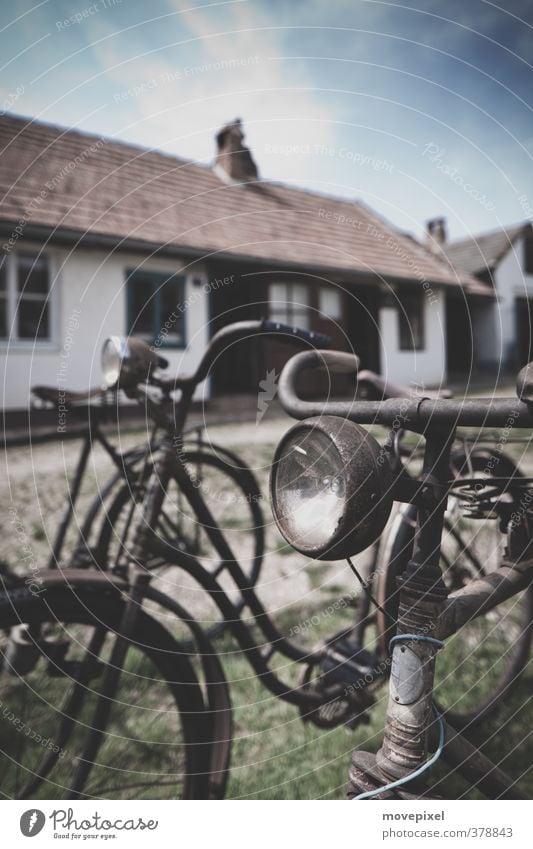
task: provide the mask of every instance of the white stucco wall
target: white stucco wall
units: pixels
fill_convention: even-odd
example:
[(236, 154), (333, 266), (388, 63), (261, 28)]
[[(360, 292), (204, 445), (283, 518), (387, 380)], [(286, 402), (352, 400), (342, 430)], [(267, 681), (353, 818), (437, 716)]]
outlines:
[[(28, 405), (31, 386), (37, 384), (57, 386), (59, 379), (68, 389), (81, 390), (101, 384), (100, 351), (106, 336), (126, 333), (126, 270), (141, 266), (142, 256), (101, 252), (94, 250), (69, 250), (50, 248), (43, 251), (49, 258), (52, 281), (52, 342), (10, 345), (0, 343), (0, 355), (3, 379), (0, 403), (7, 409), (22, 408)], [(186, 274), (185, 312), (187, 349), (163, 349), (161, 354), (171, 361), (169, 373), (192, 371), (198, 363), (208, 340), (209, 297), (204, 289), (193, 285), (193, 277), (208, 282), (201, 266), (192, 266), (178, 260), (154, 258), (144, 261), (143, 269)], [(38, 251), (38, 247), (26, 243), (19, 245), (22, 250)], [(67, 348), (64, 343), (70, 333), (71, 340)], [(205, 386), (198, 394), (205, 392)]]
[(445, 347), (446, 337), (445, 306), (445, 294), (440, 290), (434, 289), (430, 295), (423, 296), (425, 333), (425, 349), (418, 351), (400, 351), (398, 309), (394, 305), (380, 308), (379, 317), (381, 360), (381, 372), (389, 380), (406, 384), (421, 384), (425, 386), (437, 386), (445, 381), (446, 367)]
[(533, 275), (526, 275), (523, 270), (525, 266), (525, 243), (523, 238), (517, 240), (500, 263), (495, 273), (495, 286), (498, 298), (496, 308), (498, 331), (501, 336), (501, 350), (504, 362), (514, 362), (516, 343), (516, 311), (515, 302), (516, 298), (533, 298)]

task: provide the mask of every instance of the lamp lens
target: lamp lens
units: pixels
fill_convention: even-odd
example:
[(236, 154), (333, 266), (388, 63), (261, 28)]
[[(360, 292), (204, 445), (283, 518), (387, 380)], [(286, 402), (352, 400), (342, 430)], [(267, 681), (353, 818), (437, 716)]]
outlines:
[(125, 351), (124, 339), (114, 336), (107, 339), (103, 345), (101, 357), (101, 363), (104, 380), (107, 387), (111, 388), (117, 384), (120, 376), (122, 361)]
[(333, 442), (323, 433), (316, 429), (303, 429), (294, 434), (284, 445), (276, 467), (275, 496), (277, 517), (286, 531), (287, 537), (295, 546), (316, 547), (326, 546), (335, 533), (345, 510), (346, 484), (342, 459)]

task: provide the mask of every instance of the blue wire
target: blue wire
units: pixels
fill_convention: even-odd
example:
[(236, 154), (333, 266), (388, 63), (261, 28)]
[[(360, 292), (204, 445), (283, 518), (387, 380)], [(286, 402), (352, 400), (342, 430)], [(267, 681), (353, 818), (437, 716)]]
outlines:
[[(439, 724), (439, 739), (437, 748), (432, 757), (416, 770), (408, 775), (374, 790), (365, 792), (352, 798), (352, 801), (372, 798), (388, 791), (402, 786), (423, 774), (440, 758), (444, 747), (445, 739), (445, 727), (443, 719), (435, 704), (432, 702), (432, 707)], [(421, 642), (428, 642), (440, 649), (446, 644), (435, 638), (413, 634), (401, 634), (392, 637), (389, 643), (389, 650), (394, 642), (408, 639)]]
[(426, 642), (430, 643), (434, 645), (439, 649), (444, 647), (445, 643), (438, 639), (431, 637), (423, 635), (411, 634), (400, 634), (392, 637), (389, 643), (389, 650), (394, 642), (407, 639), (414, 640), (412, 641)]

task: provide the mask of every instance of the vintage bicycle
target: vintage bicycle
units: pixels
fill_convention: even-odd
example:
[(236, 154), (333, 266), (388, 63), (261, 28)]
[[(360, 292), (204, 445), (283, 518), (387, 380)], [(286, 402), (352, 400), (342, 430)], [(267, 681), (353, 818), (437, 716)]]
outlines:
[[(132, 397), (141, 397), (148, 413), (164, 434), (144, 491), (141, 516), (136, 520), (132, 543), (125, 546), (128, 562), (108, 571), (69, 569), (43, 574), (39, 595), (20, 587), (0, 597), (0, 628), (6, 632), (0, 699), (11, 715), (28, 729), (45, 729), (50, 750), (43, 752), (30, 737), (3, 731), (4, 768), (0, 786), (4, 795), (17, 798), (179, 796), (186, 798), (218, 798), (223, 795), (228, 773), (231, 736), (231, 705), (222, 667), (212, 643), (179, 601), (153, 587), (151, 565), (159, 561), (186, 570), (213, 599), (256, 674), (271, 692), (297, 706), (305, 720), (328, 726), (344, 723), (352, 726), (363, 720), (373, 700), (373, 689), (387, 680), (390, 663), (379, 665), (362, 644), (362, 629), (338, 633), (309, 652), (287, 639), (271, 621), (205, 501), (173, 440), (172, 413), (150, 393), (154, 385), (161, 390), (161, 378), (154, 374), (151, 356), (132, 356), (128, 348), (114, 343), (116, 380)], [(218, 576), (202, 566), (193, 555), (157, 532), (158, 520), (172, 480), (178, 485), (239, 591), (239, 604), (224, 591)], [(350, 503), (351, 538), (362, 549), (377, 539), (388, 517), (389, 494), (384, 507), (375, 497)], [(300, 685), (284, 681), (272, 668), (274, 659), (280, 654), (302, 667)], [(358, 358), (334, 352), (321, 352), (311, 363), (355, 371)], [(302, 364), (301, 355), (287, 365), (281, 380), (282, 402), (291, 409), (291, 386)], [(207, 355), (195, 375), (167, 382), (165, 393), (173, 386), (189, 392), (208, 373), (210, 361)], [(279, 475), (284, 463), (284, 440), (274, 462), (272, 481), (275, 509), (279, 520)], [(388, 455), (377, 454), (368, 436), (369, 455), (388, 480), (395, 479)], [(190, 630), (197, 654), (179, 645), (172, 631), (175, 621)], [(28, 641), (25, 647), (12, 643), (9, 630), (21, 622), (27, 626)], [(418, 491), (420, 484), (402, 472), (397, 497)], [(238, 329), (244, 334), (283, 328), (248, 321)], [(338, 416), (330, 425), (330, 438), (333, 424), (339, 434), (346, 422)], [(309, 491), (321, 493), (314, 470)], [(332, 558), (340, 552), (329, 546), (327, 555)], [(250, 626), (252, 619), (259, 631), (259, 639)], [(374, 627), (368, 614), (361, 619)]]
[[(518, 475), (498, 474), (487, 480), (450, 478), (450, 456), (457, 427), (506, 427), (511, 419), (515, 427), (530, 429), (533, 424), (533, 363), (523, 368), (517, 379), (517, 399), (467, 399), (460, 401), (415, 398), (407, 406), (398, 399), (319, 404), (299, 399), (295, 391), (296, 380), (304, 370), (320, 366), (325, 356), (311, 351), (292, 358), (280, 380), (280, 399), (284, 409), (301, 422), (293, 427), (280, 443), (273, 463), (272, 492), (274, 514), (284, 538), (298, 550), (314, 558), (350, 558), (382, 531), (395, 499), (416, 507), (416, 529), (408, 547), (408, 563), (394, 575), (397, 587), (390, 581), (384, 598), (398, 598), (396, 627), (387, 629), (392, 654), (387, 718), (382, 747), (377, 754), (354, 751), (348, 792), (351, 799), (382, 798), (418, 798), (447, 793), (438, 779), (433, 792), (431, 767), (441, 760), (489, 798), (525, 798), (520, 786), (466, 740), (434, 702), (436, 653), (446, 654), (449, 639), (477, 619), (490, 620), (492, 613), (511, 601), (504, 620), (512, 638), (500, 649), (502, 656), (518, 647), (523, 633), (532, 634), (533, 618), (514, 620), (513, 613), (524, 601), (529, 610), (533, 570), (530, 495), (532, 480)], [(493, 516), (507, 532), (506, 551), (495, 571), (480, 571), (478, 577), (459, 588), (446, 586), (441, 558), (447, 505), (456, 490), (476, 515)], [(399, 417), (404, 429), (423, 435), (425, 442), (423, 469), (415, 481), (392, 473), (377, 442), (361, 425), (380, 424), (390, 428)], [(342, 355), (328, 355), (332, 366), (343, 367)], [(489, 697), (481, 707), (482, 717), (495, 701)]]

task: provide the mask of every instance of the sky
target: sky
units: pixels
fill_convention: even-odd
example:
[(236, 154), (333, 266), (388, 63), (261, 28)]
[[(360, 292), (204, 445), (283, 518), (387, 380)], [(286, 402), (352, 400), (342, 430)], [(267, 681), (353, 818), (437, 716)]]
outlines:
[(485, 0), (239, 0), (199, 3), (194, 0), (21, 0), (4, 0), (0, 8), (0, 110), (161, 150), (207, 164), (213, 161), (216, 131), (227, 121), (240, 117), (261, 177), (362, 201), (400, 228), (420, 236), (428, 219), (444, 215), (452, 239), (533, 218), (533, 1), (511, 0), (499, 4)]

